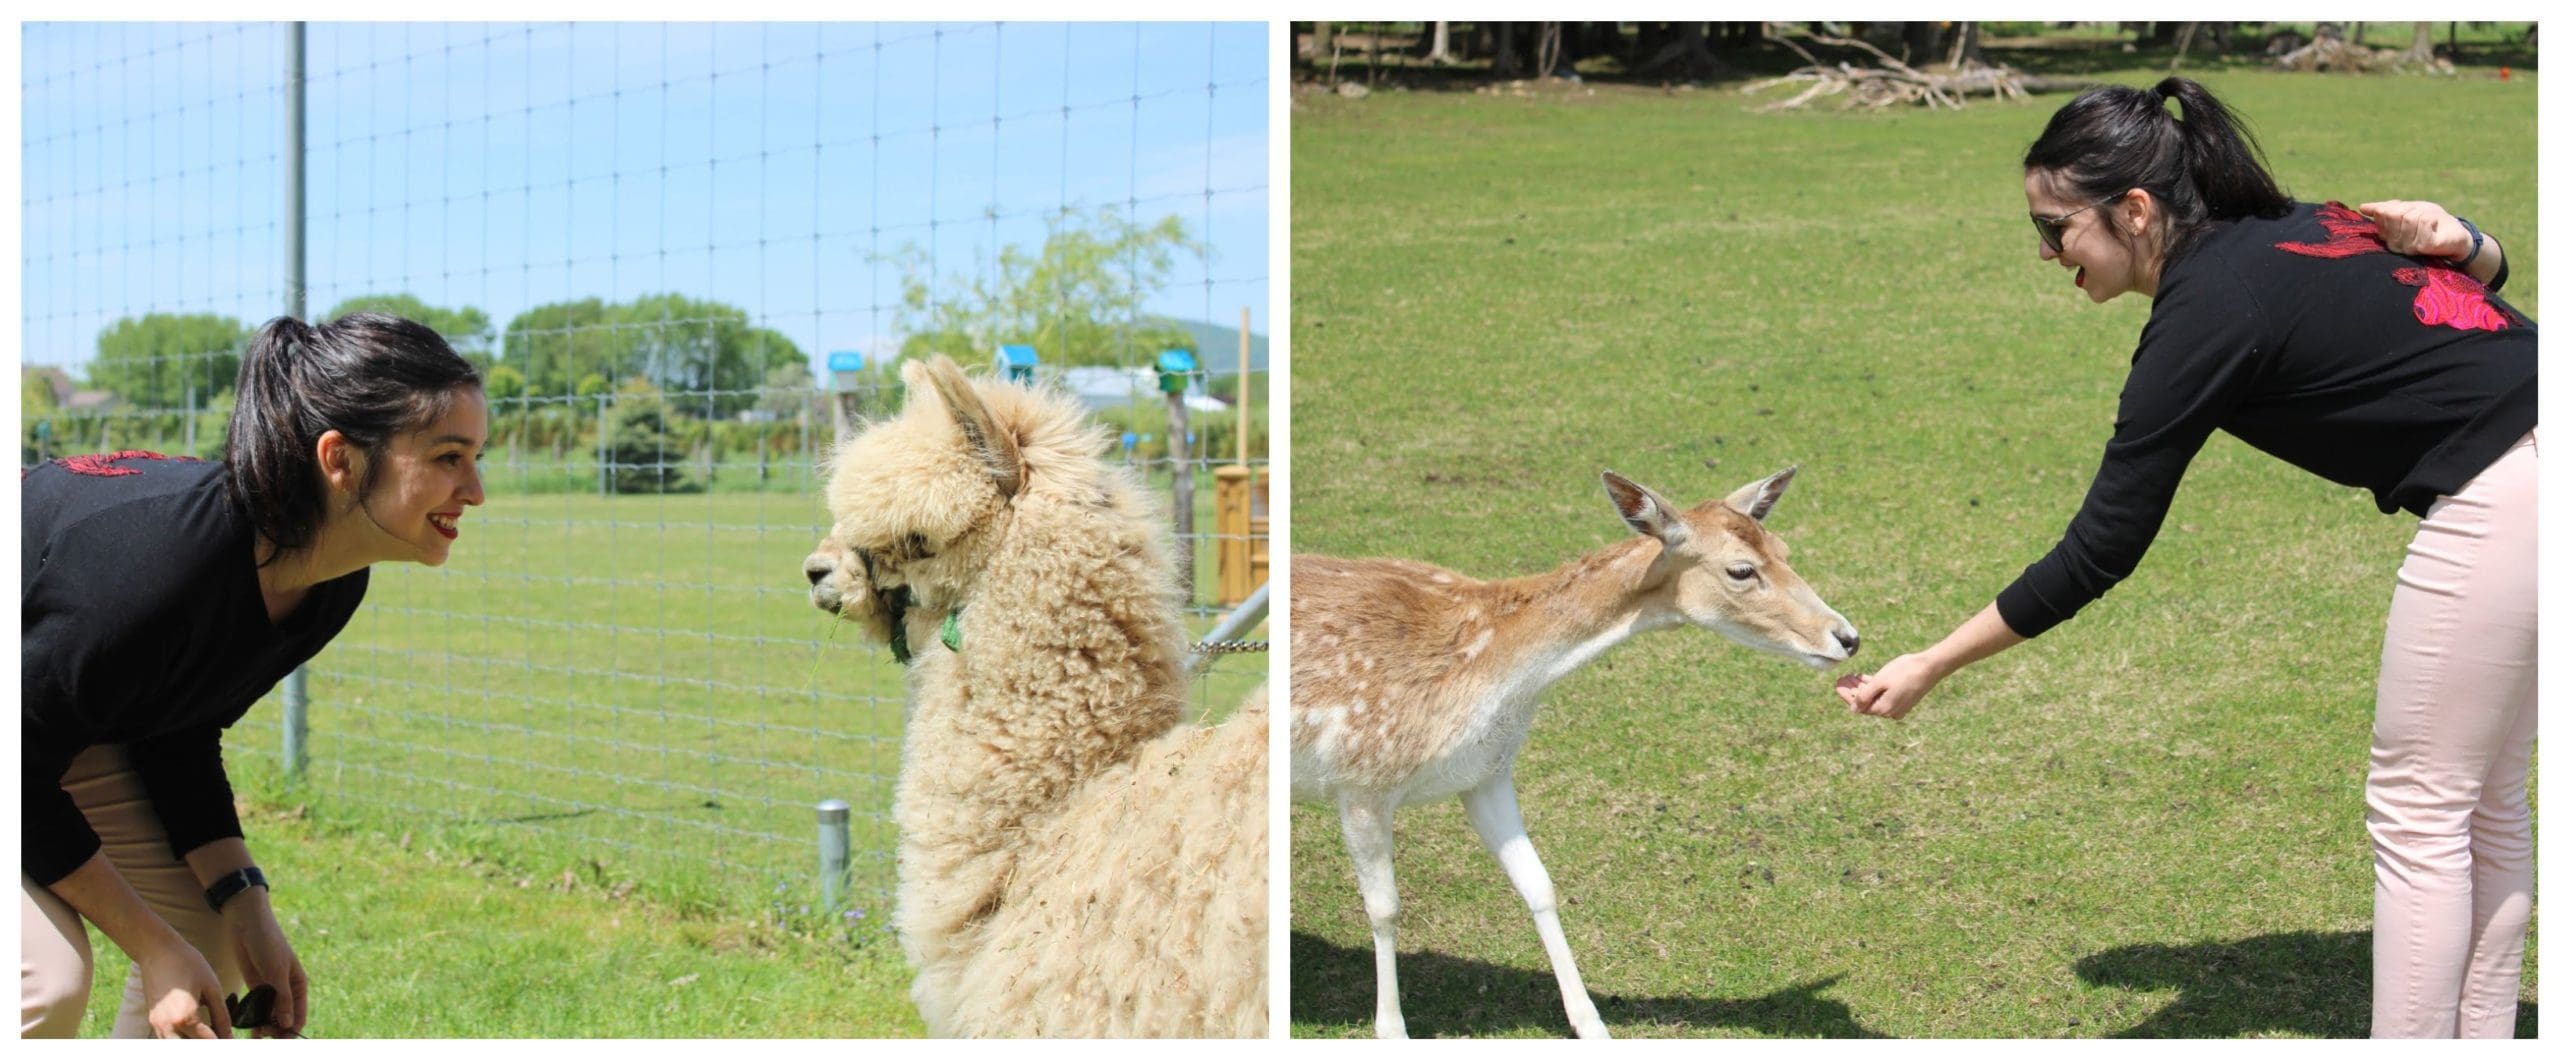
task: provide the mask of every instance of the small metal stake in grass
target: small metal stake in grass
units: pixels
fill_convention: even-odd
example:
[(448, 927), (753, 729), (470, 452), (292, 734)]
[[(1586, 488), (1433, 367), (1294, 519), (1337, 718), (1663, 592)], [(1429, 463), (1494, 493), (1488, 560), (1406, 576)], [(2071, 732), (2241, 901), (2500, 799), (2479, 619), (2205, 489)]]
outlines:
[(839, 900), (847, 883), (849, 867), (849, 803), (839, 799), (828, 799), (817, 804), (819, 869), (822, 910), (831, 914), (839, 908)]

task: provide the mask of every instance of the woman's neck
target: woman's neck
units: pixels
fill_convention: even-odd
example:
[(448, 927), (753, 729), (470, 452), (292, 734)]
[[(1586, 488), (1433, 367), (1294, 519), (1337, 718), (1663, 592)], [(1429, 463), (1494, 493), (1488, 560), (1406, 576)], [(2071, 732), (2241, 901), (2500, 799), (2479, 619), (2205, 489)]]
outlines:
[(253, 538), (253, 560), (263, 601), (270, 621), (280, 623), (293, 614), (313, 586), (344, 576), (369, 565), (365, 560), (350, 556), (324, 533), (303, 549), (280, 551), (262, 534)]

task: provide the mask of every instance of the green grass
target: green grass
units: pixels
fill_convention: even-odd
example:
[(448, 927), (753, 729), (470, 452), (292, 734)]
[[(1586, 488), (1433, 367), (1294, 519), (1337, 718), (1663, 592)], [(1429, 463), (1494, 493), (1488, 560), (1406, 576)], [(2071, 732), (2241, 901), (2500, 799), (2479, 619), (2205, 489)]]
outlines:
[[(923, 1030), (905, 996), (908, 973), (880, 910), (837, 930), (763, 917), (724, 916), (654, 900), (627, 877), (498, 859), (403, 831), (380, 831), (326, 801), (302, 802), (276, 788), (272, 776), (251, 772), (244, 823), (275, 886), (278, 914), (311, 979), (310, 1035), (321, 1038), (487, 1038), (578, 1037), (863, 1038), (919, 1035)], [(130, 961), (92, 929), (96, 976), (83, 1034), (102, 1037), (110, 1029)]]
[[(1771, 518), (1801, 572), (1866, 635), (1861, 670), (1941, 637), (2050, 546), (2087, 487), (2148, 302), (2135, 296), (2095, 309), (2034, 251), (2016, 161), (2061, 98), (1936, 112), (1760, 114), (1733, 88), (1675, 95), (1603, 89), (1515, 97), (1425, 93), (1305, 98), (1293, 114), (1292, 551), (1416, 557), (1489, 578), (1541, 570), (1626, 534), (1595, 483), (1606, 466), (1693, 502), (1795, 463), (1803, 472)], [(1902, 725), (1847, 715), (1822, 676), (1693, 630), (1635, 640), (1552, 689), (1517, 768), (1521, 805), (1562, 897), (1564, 927), (1605, 1020), (1632, 1036), (2356, 1036), (2365, 1033), (2372, 871), (2361, 811), (2375, 663), (2394, 570), (2415, 522), (2220, 437), (2200, 455), (2142, 571), (2072, 623), (1950, 680)], [(2254, 121), (2279, 179), (2302, 199), (2434, 198), (2479, 221), (2512, 247), (2511, 301), (2536, 312), (2533, 77), (2516, 81), (2220, 73), (2207, 82)], [(1567, 1035), (1548, 964), (1522, 906), (1452, 803), (1410, 808), (1398, 821), (1404, 1012), (1418, 1036)], [(1374, 988), (1367, 927), (1331, 808), (1301, 804), (1292, 812), (1292, 1030), (1298, 1036), (1368, 1035)], [(2528, 946), (2523, 1032), (2535, 1031), (2536, 952)]]

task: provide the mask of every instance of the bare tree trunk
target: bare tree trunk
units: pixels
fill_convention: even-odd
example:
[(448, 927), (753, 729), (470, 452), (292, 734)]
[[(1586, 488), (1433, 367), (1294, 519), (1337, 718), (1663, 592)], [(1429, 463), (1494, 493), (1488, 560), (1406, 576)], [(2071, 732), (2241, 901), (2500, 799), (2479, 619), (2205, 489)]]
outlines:
[(2190, 22), (2183, 24), (2178, 37), (2178, 49), (2168, 68), (2172, 73), (2178, 70), (2195, 36), (2198, 23)]
[(2353, 31), (2350, 43), (2359, 46), (2364, 46), (2367, 23), (2359, 21), (2353, 24)]
[(1970, 66), (1984, 65), (1984, 61), (1980, 41), (1978, 22), (1966, 21), (1957, 24), (1954, 30), (1954, 44), (1948, 55), (1947, 64), (1950, 68), (1960, 70)]
[(1540, 21), (1536, 46), (1536, 76), (1542, 79), (1554, 77), (1563, 49), (1561, 22)]
[(1436, 21), (1431, 23), (1431, 47), (1429, 53), (1422, 58), (1424, 62), (1437, 65), (1450, 63), (1452, 59), (1449, 50), (1449, 23), (1445, 21)]
[(1519, 69), (1514, 46), (1514, 23), (1503, 20), (1495, 25), (1494, 55), (1490, 71), (1491, 75), (1497, 78), (1515, 77)]
[(2407, 61), (2416, 65), (2424, 65), (2432, 62), (2434, 50), (2432, 43), (2432, 24), (2428, 22), (2416, 22), (2414, 26), (2414, 35), (2407, 54)]

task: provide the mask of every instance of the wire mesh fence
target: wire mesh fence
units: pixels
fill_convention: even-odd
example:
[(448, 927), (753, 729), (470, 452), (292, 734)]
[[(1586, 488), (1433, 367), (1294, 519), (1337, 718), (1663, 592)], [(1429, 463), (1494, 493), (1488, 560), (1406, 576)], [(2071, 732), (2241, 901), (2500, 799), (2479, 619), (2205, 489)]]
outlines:
[[(829, 522), (819, 497), (826, 453), (851, 423), (898, 407), (897, 357), (934, 351), (1071, 390), (1118, 436), (1117, 456), (1197, 519), (1189, 535), (1195, 631), (1206, 630), (1265, 570), (1266, 355), (1243, 316), (1267, 317), (1267, 47), (1262, 24), (1030, 25), (309, 25), (114, 25), (53, 24), (24, 29), (23, 466), (66, 454), (139, 449), (217, 458), (246, 337), (268, 316), (381, 310), (425, 321), (481, 366), (491, 402), (486, 491), (444, 568), (378, 564), (360, 615), (309, 668), (308, 785), (358, 811), (534, 843), (732, 904), (804, 906), (815, 899), (815, 805), (849, 803), (853, 903), (875, 905), (887, 888), (903, 685), (898, 665), (808, 605), (799, 563)], [(1264, 656), (1219, 660), (1195, 687), (1195, 714), (1214, 718), (1263, 677)], [(232, 760), (284, 758), (273, 695), (226, 738)]]

